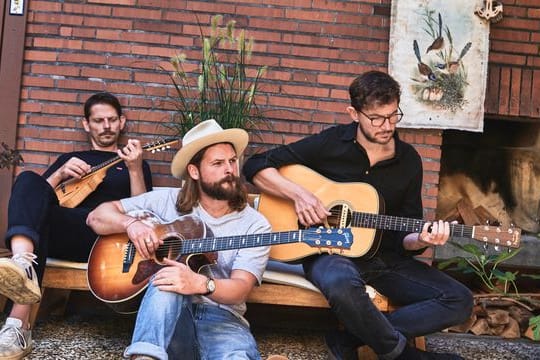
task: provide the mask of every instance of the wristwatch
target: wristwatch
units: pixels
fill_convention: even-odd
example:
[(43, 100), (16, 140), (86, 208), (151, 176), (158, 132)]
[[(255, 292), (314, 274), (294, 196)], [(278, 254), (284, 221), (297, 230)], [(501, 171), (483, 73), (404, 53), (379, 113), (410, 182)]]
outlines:
[(215, 291), (216, 287), (214, 279), (213, 279), (209, 277), (207, 280), (206, 285), (207, 292), (202, 295), (207, 296), (211, 294)]

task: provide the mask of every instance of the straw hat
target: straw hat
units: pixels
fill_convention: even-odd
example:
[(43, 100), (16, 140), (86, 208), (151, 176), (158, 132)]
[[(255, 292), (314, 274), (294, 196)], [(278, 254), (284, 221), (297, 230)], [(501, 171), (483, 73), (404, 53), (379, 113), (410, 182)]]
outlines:
[(198, 124), (188, 131), (184, 136), (182, 142), (182, 146), (175, 156), (171, 164), (171, 171), (173, 176), (180, 179), (185, 173), (188, 163), (198, 151), (208, 146), (219, 143), (232, 143), (238, 156), (242, 154), (248, 143), (249, 138), (248, 134), (244, 129), (234, 128), (224, 130), (214, 119), (209, 119)]

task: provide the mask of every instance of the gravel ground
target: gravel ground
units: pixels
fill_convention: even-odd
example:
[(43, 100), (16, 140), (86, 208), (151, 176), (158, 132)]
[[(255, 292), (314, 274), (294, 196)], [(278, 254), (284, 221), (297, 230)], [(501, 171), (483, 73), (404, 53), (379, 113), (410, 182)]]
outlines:
[[(115, 316), (91, 316), (70, 315), (62, 317), (51, 316), (39, 321), (34, 331), (34, 351), (26, 358), (30, 360), (71, 359), (120, 359), (122, 350), (128, 345), (133, 325), (133, 319), (129, 317)], [(469, 335), (438, 333), (427, 337), (427, 350), (443, 352), (455, 352), (469, 360), (489, 360), (500, 359), (525, 360), (540, 359), (540, 344), (525, 340), (507, 341), (492, 337), (478, 337)], [(272, 354), (286, 355), (290, 360), (319, 359), (327, 359), (324, 344), (322, 339), (324, 331), (320, 330), (294, 329), (289, 330), (278, 328), (264, 327), (266, 328), (254, 328), (254, 333), (259, 345), (263, 359)]]

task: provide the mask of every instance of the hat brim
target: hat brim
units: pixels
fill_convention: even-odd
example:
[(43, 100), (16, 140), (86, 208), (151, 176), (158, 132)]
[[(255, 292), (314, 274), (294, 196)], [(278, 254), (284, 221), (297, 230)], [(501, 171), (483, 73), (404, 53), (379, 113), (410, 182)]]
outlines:
[(184, 174), (189, 162), (197, 152), (208, 146), (220, 143), (231, 143), (234, 147), (237, 155), (240, 156), (247, 146), (249, 139), (248, 133), (244, 130), (235, 128), (236, 129), (226, 129), (215, 134), (209, 135), (193, 141), (186, 145), (181, 147), (173, 159), (171, 166), (171, 172), (173, 176), (180, 179)]

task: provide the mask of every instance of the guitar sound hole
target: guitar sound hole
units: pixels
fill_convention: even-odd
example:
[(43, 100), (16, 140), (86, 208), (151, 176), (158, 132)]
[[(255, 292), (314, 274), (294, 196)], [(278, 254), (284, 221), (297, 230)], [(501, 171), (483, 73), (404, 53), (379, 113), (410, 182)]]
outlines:
[(176, 238), (168, 238), (164, 240), (164, 244), (159, 247), (155, 253), (156, 260), (161, 263), (164, 258), (172, 259), (176, 259), (180, 254), (180, 247)]
[(340, 225), (344, 224), (343, 228), (344, 227), (349, 227), (351, 222), (352, 214), (350, 208), (347, 206), (341, 205), (337, 205), (330, 208), (331, 215), (327, 219), (328, 225), (333, 228), (338, 228), (343, 226)]
[[(351, 210), (348, 206), (340, 205), (336, 205), (330, 208), (331, 215), (326, 218), (327, 224), (317, 224), (313, 227), (319, 227), (321, 226), (327, 228), (327, 227), (332, 228), (337, 228), (341, 227), (340, 224), (342, 224), (344, 219), (345, 228), (350, 226), (352, 219), (352, 214)], [(298, 229), (306, 229), (306, 227), (298, 222)]]

